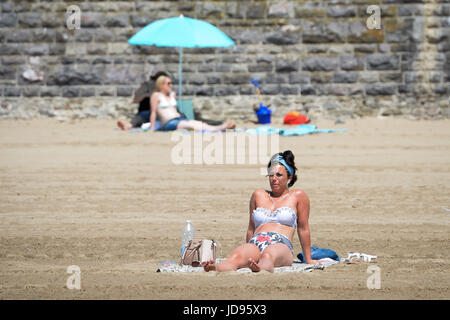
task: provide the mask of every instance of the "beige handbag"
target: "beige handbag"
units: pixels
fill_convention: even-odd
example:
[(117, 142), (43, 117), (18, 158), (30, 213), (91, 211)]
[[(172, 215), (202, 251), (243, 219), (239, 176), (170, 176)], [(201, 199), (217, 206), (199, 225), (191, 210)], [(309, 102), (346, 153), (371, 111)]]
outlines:
[(190, 265), (194, 267), (200, 267), (202, 262), (209, 261), (211, 259), (216, 260), (216, 243), (214, 240), (202, 239), (194, 239), (189, 242), (184, 251), (181, 260), (181, 265)]

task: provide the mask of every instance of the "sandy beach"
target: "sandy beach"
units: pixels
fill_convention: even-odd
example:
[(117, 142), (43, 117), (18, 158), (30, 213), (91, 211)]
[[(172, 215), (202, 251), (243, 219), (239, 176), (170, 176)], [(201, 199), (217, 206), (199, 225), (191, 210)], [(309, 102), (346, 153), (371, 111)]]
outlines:
[[(346, 132), (318, 134), (294, 137), (279, 137), (280, 150), (293, 150), (300, 177), (294, 187), (306, 191), (311, 201), (310, 225), (313, 245), (334, 250), (344, 258), (348, 252), (361, 252), (378, 256), (374, 263), (341, 264), (308, 273), (242, 274), (234, 272), (222, 274), (210, 273), (171, 274), (155, 272), (161, 260), (179, 260), (181, 231), (187, 218), (191, 220), (199, 237), (216, 239), (222, 247), (218, 257), (225, 257), (238, 245), (243, 243), (248, 222), (248, 204), (251, 193), (258, 188), (269, 188), (267, 178), (260, 174), (260, 164), (173, 164), (171, 152), (176, 144), (169, 133), (134, 133), (117, 131), (114, 120), (88, 120), (64, 122), (53, 119), (19, 120), (0, 120), (0, 299), (450, 299), (449, 247), (450, 227), (450, 124), (448, 120), (422, 121), (388, 118), (347, 119), (342, 125), (326, 120), (314, 122), (319, 128), (348, 128)], [(81, 289), (66, 288), (67, 268), (72, 265), (80, 266)], [(381, 289), (368, 290), (366, 283), (370, 264), (380, 267)], [(302, 250), (296, 234), (293, 242), (295, 254)], [(281, 119), (277, 119), (274, 125), (280, 126)], [(239, 127), (250, 125), (238, 122)]]

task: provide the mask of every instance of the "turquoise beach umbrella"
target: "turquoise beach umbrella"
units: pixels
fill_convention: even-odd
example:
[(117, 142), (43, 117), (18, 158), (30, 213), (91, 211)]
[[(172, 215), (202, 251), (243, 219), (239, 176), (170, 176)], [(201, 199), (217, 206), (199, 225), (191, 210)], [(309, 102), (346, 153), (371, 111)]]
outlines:
[(129, 39), (128, 43), (132, 45), (152, 45), (160, 47), (179, 47), (179, 106), (181, 109), (182, 83), (182, 60), (183, 48), (190, 48), (223, 47), (234, 46), (234, 42), (223, 32), (213, 25), (207, 22), (187, 17), (181, 16), (169, 18), (156, 21), (146, 26)]

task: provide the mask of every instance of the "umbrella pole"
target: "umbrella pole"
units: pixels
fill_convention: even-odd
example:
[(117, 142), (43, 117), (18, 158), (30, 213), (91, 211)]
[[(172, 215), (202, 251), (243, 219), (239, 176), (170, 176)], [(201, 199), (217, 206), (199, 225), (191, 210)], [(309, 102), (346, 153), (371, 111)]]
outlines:
[(183, 113), (182, 98), (182, 59), (183, 51), (181, 46), (179, 49), (179, 84), (178, 90), (179, 92), (178, 97), (179, 103), (178, 101), (179, 106), (179, 110)]

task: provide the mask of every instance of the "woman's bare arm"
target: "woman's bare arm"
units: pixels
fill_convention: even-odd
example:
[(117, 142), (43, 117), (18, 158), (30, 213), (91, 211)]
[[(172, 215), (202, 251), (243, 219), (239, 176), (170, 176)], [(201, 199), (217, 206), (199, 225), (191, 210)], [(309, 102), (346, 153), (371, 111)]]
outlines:
[(253, 212), (256, 208), (256, 194), (255, 196), (256, 190), (252, 195), (250, 200), (249, 209), (249, 223), (247, 232), (246, 237), (246, 242), (248, 243), (254, 234), (255, 228), (255, 227), (252, 215)]
[(320, 262), (317, 260), (312, 260), (311, 255), (311, 244), (310, 231), (309, 224), (310, 202), (308, 197), (303, 191), (299, 190), (296, 195), (298, 200), (297, 205), (297, 230), (304, 257), (307, 264), (310, 264)]
[(157, 93), (153, 93), (151, 97), (150, 104), (151, 113), (150, 117), (151, 127), (151, 131), (155, 131), (156, 120), (158, 107), (160, 102), (160, 100)]

